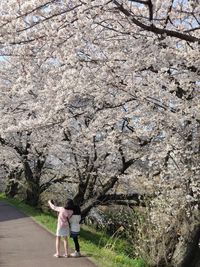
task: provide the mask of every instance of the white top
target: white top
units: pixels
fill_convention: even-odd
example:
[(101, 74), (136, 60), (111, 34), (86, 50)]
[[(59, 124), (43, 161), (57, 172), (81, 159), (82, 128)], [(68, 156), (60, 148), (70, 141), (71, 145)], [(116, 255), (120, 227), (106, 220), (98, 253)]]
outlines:
[(81, 215), (72, 215), (70, 219), (69, 218), (70, 224), (70, 228), (72, 232), (80, 232), (80, 227)]

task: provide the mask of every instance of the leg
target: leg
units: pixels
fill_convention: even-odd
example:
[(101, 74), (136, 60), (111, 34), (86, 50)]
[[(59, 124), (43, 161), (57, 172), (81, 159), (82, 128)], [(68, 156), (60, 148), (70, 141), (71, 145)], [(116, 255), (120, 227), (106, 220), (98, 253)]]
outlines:
[(69, 250), (68, 241), (68, 237), (66, 236), (62, 237), (64, 238), (64, 247), (65, 255), (69, 255)]
[(60, 253), (60, 243), (61, 237), (60, 236), (56, 236), (56, 255), (58, 255), (59, 257)]
[(78, 252), (80, 252), (80, 248), (78, 240), (78, 235), (76, 236), (74, 236), (73, 239), (75, 246), (75, 250)]

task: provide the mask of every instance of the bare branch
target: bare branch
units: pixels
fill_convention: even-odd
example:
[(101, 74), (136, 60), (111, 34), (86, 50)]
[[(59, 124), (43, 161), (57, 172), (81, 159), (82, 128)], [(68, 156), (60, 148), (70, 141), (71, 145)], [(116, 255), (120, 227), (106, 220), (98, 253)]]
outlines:
[(194, 36), (171, 30), (168, 30), (164, 28), (163, 29), (159, 28), (152, 24), (150, 25), (146, 25), (135, 18), (133, 16), (128, 10), (124, 8), (122, 4), (120, 4), (117, 0), (113, 0), (113, 2), (117, 7), (117, 9), (130, 19), (133, 23), (144, 30), (157, 34), (159, 34), (177, 38), (181, 40), (182, 40), (190, 42), (196, 42), (200, 43), (200, 38), (198, 38)]

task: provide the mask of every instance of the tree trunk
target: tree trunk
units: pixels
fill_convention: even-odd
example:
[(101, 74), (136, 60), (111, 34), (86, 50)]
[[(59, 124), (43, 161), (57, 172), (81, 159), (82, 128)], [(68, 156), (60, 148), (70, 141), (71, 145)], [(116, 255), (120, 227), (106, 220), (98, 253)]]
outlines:
[(30, 205), (35, 207), (36, 206), (37, 206), (39, 201), (40, 195), (40, 189), (39, 185), (36, 184), (31, 182), (28, 182), (28, 187), (26, 191), (26, 203)]
[(199, 249), (200, 231), (200, 223), (194, 223), (189, 226), (189, 227), (185, 236), (184, 235), (184, 239), (179, 241), (174, 252), (172, 262), (174, 267), (196, 267), (200, 266), (200, 253)]
[(14, 196), (18, 194), (18, 184), (19, 186), (18, 182), (16, 182), (13, 180), (9, 180), (9, 181), (6, 187), (5, 192), (6, 196), (11, 198), (16, 197)]
[(22, 170), (18, 170), (18, 168), (17, 168), (10, 172), (10, 174), (8, 176), (7, 180), (8, 180), (5, 191), (6, 196), (9, 197), (13, 198), (14, 197), (18, 194), (19, 187), (19, 183), (18, 180), (20, 179), (22, 172)]
[(39, 201), (40, 195), (40, 188), (39, 181), (38, 177), (36, 180), (35, 177), (34, 178), (33, 173), (29, 164), (27, 161), (24, 161), (25, 178), (27, 183), (26, 198), (26, 203), (32, 206), (37, 206)]

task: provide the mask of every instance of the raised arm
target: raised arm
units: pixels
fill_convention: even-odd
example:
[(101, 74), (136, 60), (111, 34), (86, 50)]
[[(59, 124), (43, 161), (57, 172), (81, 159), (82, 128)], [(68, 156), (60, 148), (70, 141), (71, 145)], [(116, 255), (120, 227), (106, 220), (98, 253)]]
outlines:
[(50, 199), (48, 202), (48, 203), (51, 209), (58, 212), (60, 211), (60, 207), (55, 206), (51, 201)]

